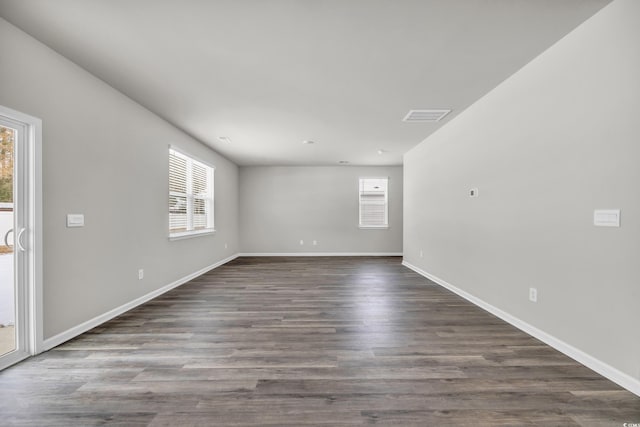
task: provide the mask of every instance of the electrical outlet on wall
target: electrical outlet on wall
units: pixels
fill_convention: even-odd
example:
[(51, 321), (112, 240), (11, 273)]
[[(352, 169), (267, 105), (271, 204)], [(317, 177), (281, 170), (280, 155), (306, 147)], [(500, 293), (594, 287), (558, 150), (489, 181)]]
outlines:
[(538, 297), (538, 293), (537, 288), (535, 288), (531, 287), (530, 289), (529, 287), (529, 300), (532, 302), (537, 302)]
[(138, 272), (138, 279), (141, 280), (144, 278), (144, 269), (139, 269)]
[(419, 255), (420, 258), (423, 258), (423, 250), (420, 250)]
[(304, 240), (301, 239), (299, 242), (300, 245), (304, 245)]
[(318, 244), (317, 240), (313, 240), (312, 243), (313, 246), (317, 246)]

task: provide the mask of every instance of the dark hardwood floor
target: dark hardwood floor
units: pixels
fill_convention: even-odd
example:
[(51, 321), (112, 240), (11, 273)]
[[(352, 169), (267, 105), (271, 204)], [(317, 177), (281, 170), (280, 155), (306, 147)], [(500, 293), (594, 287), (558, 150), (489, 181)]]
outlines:
[(623, 389), (540, 342), (403, 267), (400, 258), (240, 258), (202, 276), (63, 345), (0, 373), (0, 425), (59, 426), (123, 425), (128, 426), (250, 425), (291, 426), (318, 425), (340, 426), (369, 424), (403, 426), (621, 426), (625, 423), (640, 423), (640, 398)]

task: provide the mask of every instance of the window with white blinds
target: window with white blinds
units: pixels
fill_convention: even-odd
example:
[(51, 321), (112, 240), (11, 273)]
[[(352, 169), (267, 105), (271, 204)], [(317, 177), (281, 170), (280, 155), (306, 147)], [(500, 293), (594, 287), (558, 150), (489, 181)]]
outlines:
[(362, 228), (388, 228), (388, 178), (360, 178), (359, 183), (359, 226)]
[(170, 147), (169, 152), (169, 227), (170, 237), (183, 237), (212, 232), (214, 231), (214, 172), (213, 168)]

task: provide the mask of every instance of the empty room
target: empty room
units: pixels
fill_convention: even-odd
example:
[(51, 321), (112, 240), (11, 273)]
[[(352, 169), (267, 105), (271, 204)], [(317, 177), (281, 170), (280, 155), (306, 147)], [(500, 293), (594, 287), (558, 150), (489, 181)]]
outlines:
[(0, 0), (0, 425), (15, 426), (527, 426), (640, 426), (640, 197), (635, 187), (640, 181), (640, 1), (627, 0)]

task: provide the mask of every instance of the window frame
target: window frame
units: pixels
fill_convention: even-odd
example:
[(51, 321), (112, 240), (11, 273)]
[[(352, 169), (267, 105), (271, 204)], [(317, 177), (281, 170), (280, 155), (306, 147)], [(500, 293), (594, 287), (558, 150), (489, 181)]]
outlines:
[[(376, 177), (360, 177), (358, 181), (358, 225), (360, 229), (389, 229), (389, 177), (378, 176)], [(362, 223), (362, 209), (363, 203), (362, 199), (363, 187), (363, 181), (368, 180), (386, 180), (386, 186), (384, 194), (384, 205), (385, 209), (384, 216), (384, 225), (367, 225)]]
[[(169, 240), (177, 240), (212, 234), (216, 232), (215, 225), (215, 167), (197, 157), (192, 155), (177, 147), (169, 145), (168, 192), (168, 201), (169, 215), (171, 215), (171, 207), (170, 203), (171, 197), (184, 197), (186, 201), (187, 230), (183, 231), (172, 231), (170, 217), (168, 226)], [(185, 173), (186, 193), (172, 191), (170, 186), (171, 176), (171, 159), (172, 153), (186, 160)], [(193, 166), (194, 164), (204, 167), (207, 175), (207, 196), (203, 196), (193, 194)], [(204, 200), (207, 227), (195, 229), (193, 228), (194, 216), (194, 200)]]

